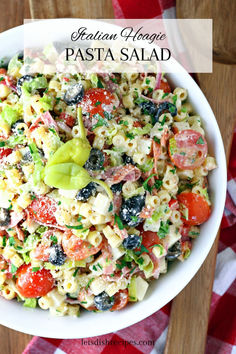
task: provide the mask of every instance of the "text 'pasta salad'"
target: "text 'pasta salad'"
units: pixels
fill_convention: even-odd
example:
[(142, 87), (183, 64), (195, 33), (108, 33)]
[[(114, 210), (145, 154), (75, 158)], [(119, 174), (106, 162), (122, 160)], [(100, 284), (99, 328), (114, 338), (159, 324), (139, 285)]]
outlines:
[(207, 179), (208, 172), (216, 167), (215, 159), (208, 155), (208, 148), (200, 117), (194, 114), (192, 106), (187, 100), (187, 89), (177, 87), (172, 91), (164, 75), (152, 74), (84, 74), (22, 75), (23, 60), (16, 56), (11, 59), (7, 69), (0, 69), (0, 278), (0, 293), (6, 300), (17, 299), (26, 307), (39, 307), (56, 315), (79, 315), (80, 306), (90, 311), (115, 311), (124, 308), (129, 303), (143, 300), (150, 282), (167, 272), (168, 263), (176, 259), (183, 261), (189, 257), (193, 239), (199, 235), (199, 226), (209, 218), (211, 211)]

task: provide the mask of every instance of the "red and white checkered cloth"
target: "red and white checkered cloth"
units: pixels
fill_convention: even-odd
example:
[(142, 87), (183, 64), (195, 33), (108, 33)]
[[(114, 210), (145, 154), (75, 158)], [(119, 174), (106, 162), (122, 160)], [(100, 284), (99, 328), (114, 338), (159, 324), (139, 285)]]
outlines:
[[(211, 308), (206, 349), (206, 354), (236, 354), (236, 283), (234, 280), (236, 272), (236, 259), (235, 255), (236, 247), (235, 239), (236, 231), (236, 131), (235, 129), (228, 174), (228, 190), (225, 211), (222, 222), (220, 239), (216, 265), (215, 279), (213, 289)], [(65, 340), (34, 337), (32, 341), (27, 346), (23, 354), (90, 354), (88, 353), (96, 354), (127, 353), (131, 354), (146, 353), (159, 354), (163, 353), (166, 339), (171, 303), (144, 320), (132, 326), (114, 333), (93, 338)], [(175, 0), (112, 0), (116, 18), (175, 18)], [(140, 343), (136, 343), (139, 337), (143, 341)], [(90, 340), (90, 345), (85, 343)]]

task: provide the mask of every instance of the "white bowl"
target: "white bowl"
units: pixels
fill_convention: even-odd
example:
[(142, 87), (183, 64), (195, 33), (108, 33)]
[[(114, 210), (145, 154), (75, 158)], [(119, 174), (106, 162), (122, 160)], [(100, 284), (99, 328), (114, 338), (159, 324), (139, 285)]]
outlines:
[[(177, 262), (171, 266), (169, 271), (151, 284), (144, 300), (127, 306), (124, 310), (112, 313), (108, 312), (98, 314), (82, 311), (81, 318), (65, 317), (50, 317), (49, 312), (39, 309), (27, 309), (15, 301), (10, 301), (0, 298), (0, 324), (19, 331), (34, 335), (56, 338), (82, 338), (100, 335), (119, 330), (142, 320), (157, 311), (171, 300), (188, 284), (200, 267), (207, 256), (215, 239), (222, 218), (226, 193), (226, 162), (222, 138), (215, 118), (210, 106), (200, 88), (188, 73), (174, 60), (171, 65), (177, 65), (181, 74), (168, 74), (168, 78), (173, 86), (177, 86), (187, 88), (189, 95), (189, 99), (198, 114), (202, 117), (209, 147), (210, 153), (216, 157), (218, 168), (209, 174), (210, 195), (213, 207), (211, 216), (207, 222), (202, 225), (200, 237), (194, 241), (193, 249), (189, 259), (183, 263)], [(23, 49), (23, 25), (0, 34), (0, 58), (4, 56), (12, 56), (17, 52)], [(58, 19), (52, 20), (40, 21), (36, 23), (42, 36), (47, 34), (53, 28), (56, 38), (60, 40), (64, 29), (70, 24), (77, 30), (78, 19)], [(103, 30), (112, 28), (107, 24), (103, 24)], [(80, 20), (81, 25), (86, 25), (88, 20)], [(93, 20), (94, 26), (98, 26), (98, 22)]]

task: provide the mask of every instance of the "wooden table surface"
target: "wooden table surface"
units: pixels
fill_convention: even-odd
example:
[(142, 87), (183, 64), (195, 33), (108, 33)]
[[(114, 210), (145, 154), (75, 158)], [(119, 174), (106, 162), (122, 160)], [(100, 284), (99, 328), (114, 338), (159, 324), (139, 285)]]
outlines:
[[(199, 271), (188, 285), (173, 301), (165, 354), (204, 354), (212, 287), (218, 242), (217, 238), (207, 258)], [(111, 0), (4, 0), (0, 0), (0, 32), (23, 23), (23, 18), (55, 18), (60, 17), (95, 18), (110, 18), (114, 16)], [(236, 122), (235, 117), (235, 95), (236, 69), (234, 65), (222, 64), (214, 62), (212, 74), (199, 74), (198, 78), (201, 88), (205, 94), (216, 116), (223, 138), (226, 154), (228, 160), (230, 150), (233, 128)], [(225, 34), (235, 25), (232, 8), (236, 2), (227, 0), (224, 4), (224, 11), (217, 11), (217, 3), (220, 4), (220, 0), (199, 1), (195, 0), (177, 0), (177, 16), (184, 18), (213, 18), (222, 29), (217, 28), (214, 34), (214, 58), (219, 61), (227, 63), (234, 62), (234, 49), (229, 41), (225, 42), (218, 38), (216, 33)], [(0, 325), (0, 353), (9, 354), (20, 354), (28, 343), (32, 336), (11, 330)], [(224, 32), (223, 25), (227, 14), (227, 27)]]

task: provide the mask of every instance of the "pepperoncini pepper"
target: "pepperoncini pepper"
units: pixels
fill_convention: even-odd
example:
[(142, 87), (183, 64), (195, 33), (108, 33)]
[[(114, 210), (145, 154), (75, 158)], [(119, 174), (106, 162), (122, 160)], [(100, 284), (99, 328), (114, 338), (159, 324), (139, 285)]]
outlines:
[(46, 169), (50, 166), (62, 163), (69, 162), (75, 163), (79, 165), (79, 166), (83, 166), (89, 157), (91, 149), (90, 144), (86, 137), (85, 129), (83, 123), (81, 107), (77, 109), (79, 128), (80, 132), (80, 137), (71, 139), (59, 148), (52, 156), (47, 162)]
[(111, 190), (108, 185), (104, 182), (100, 180), (92, 178), (87, 171), (87, 170), (82, 167), (90, 156), (91, 147), (86, 137), (85, 129), (83, 124), (81, 107), (77, 109), (80, 132), (80, 137), (72, 139), (59, 148), (53, 155), (49, 160), (44, 170), (44, 181), (48, 186), (67, 190), (76, 189), (81, 189), (91, 182), (95, 182), (103, 187), (112, 201), (113, 195)]

